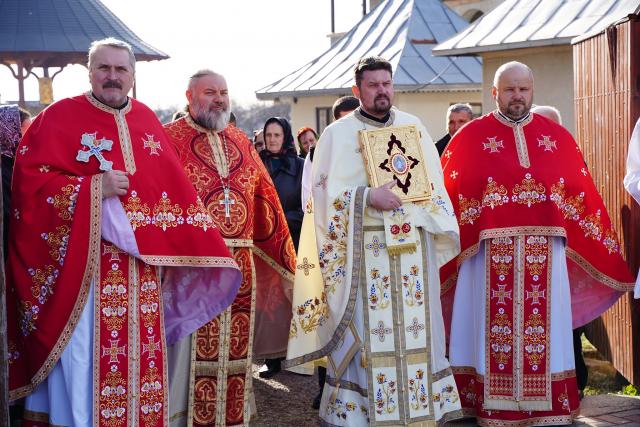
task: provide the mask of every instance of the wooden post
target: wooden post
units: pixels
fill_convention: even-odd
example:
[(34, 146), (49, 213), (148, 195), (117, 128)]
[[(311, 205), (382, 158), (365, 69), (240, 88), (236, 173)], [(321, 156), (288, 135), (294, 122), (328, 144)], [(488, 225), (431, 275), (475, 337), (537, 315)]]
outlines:
[(24, 90), (24, 69), (22, 63), (19, 62), (17, 65), (18, 67), (18, 71), (17, 75), (19, 90), (19, 106), (23, 108), (25, 108), (26, 107)]

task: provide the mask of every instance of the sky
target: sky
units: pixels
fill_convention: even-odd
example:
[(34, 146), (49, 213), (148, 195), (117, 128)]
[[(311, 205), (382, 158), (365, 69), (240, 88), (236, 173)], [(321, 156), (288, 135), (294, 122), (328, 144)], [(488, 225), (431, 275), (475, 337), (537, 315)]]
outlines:
[[(171, 56), (168, 60), (137, 63), (136, 75), (138, 99), (153, 108), (183, 105), (186, 101), (184, 93), (189, 75), (201, 68), (210, 68), (226, 76), (231, 98), (242, 106), (256, 102), (255, 91), (283, 77), (318, 56), (329, 48), (329, 35), (331, 28), (330, 0), (101, 0), (104, 4), (143, 40)], [(53, 79), (54, 100), (79, 94), (89, 88), (87, 70), (82, 65), (68, 66)], [(336, 32), (347, 31), (362, 18), (362, 0), (335, 0)], [(0, 101), (3, 103), (18, 100), (18, 84), (6, 67), (0, 67)], [(27, 101), (38, 99), (38, 83), (33, 76), (24, 82)], [(41, 75), (41, 69), (36, 69), (36, 74)]]

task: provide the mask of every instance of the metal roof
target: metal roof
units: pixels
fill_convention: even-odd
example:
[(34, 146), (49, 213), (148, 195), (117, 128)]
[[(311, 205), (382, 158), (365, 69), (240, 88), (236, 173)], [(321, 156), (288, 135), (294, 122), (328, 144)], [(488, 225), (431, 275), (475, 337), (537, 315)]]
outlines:
[(543, 46), (570, 44), (573, 37), (596, 31), (601, 31), (613, 23), (631, 14), (637, 13), (640, 4), (640, 0), (507, 0), (475, 22), (466, 30), (440, 44), (432, 50), (434, 55), (466, 55), (484, 52)]
[(86, 63), (90, 42), (108, 37), (115, 37), (131, 44), (138, 60), (165, 59), (169, 56), (146, 43), (136, 35), (105, 6), (99, 0), (0, 0), (0, 61), (12, 63), (28, 59), (31, 66), (62, 66), (72, 63)]
[(464, 29), (469, 24), (438, 0), (385, 0), (368, 14), (337, 42), (320, 56), (279, 80), (255, 92), (258, 99), (273, 99), (280, 96), (306, 96), (328, 94), (334, 95), (349, 92), (353, 82), (353, 67), (360, 58), (371, 55), (379, 55), (390, 61), (394, 70), (394, 86), (396, 91), (432, 91), (479, 90), (482, 79), (482, 67), (480, 59), (471, 57), (440, 58), (430, 55), (433, 46)]

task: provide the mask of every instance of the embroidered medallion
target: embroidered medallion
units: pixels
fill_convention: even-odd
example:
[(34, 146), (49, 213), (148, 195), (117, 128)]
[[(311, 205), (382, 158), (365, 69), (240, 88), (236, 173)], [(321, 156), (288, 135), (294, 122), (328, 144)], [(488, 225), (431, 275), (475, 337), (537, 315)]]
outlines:
[(372, 251), (374, 257), (378, 257), (381, 249), (385, 249), (387, 244), (380, 242), (378, 236), (373, 235), (371, 243), (365, 244), (365, 248)]
[(315, 264), (310, 263), (309, 264), (307, 256), (303, 258), (303, 263), (298, 265), (297, 268), (299, 270), (303, 270), (305, 276), (309, 276), (309, 271), (314, 268), (315, 268)]
[(385, 340), (386, 335), (388, 335), (392, 334), (392, 329), (385, 326), (384, 322), (381, 320), (379, 321), (378, 322), (378, 326), (375, 328), (371, 329), (371, 334), (378, 337), (378, 338), (380, 342), (384, 342)]
[(77, 154), (76, 160), (86, 163), (90, 160), (91, 156), (95, 156), (98, 160), (100, 164), (99, 169), (103, 171), (111, 171), (113, 162), (105, 159), (102, 154), (102, 151), (110, 151), (114, 142), (105, 138), (97, 139), (97, 133), (90, 134), (86, 133), (81, 136), (81, 144), (89, 149), (87, 150), (79, 150)]

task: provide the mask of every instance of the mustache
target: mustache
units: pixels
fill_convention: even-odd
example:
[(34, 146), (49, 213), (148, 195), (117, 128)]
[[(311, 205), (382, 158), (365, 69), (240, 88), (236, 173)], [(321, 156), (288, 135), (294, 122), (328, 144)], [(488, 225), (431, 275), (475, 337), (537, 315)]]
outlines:
[(122, 89), (122, 85), (116, 81), (112, 81), (110, 80), (106, 82), (102, 85), (103, 90), (104, 89), (109, 88), (115, 88)]
[(379, 95), (377, 96), (376, 96), (374, 100), (376, 101), (379, 100), (383, 99), (389, 101), (389, 97), (385, 95)]

